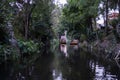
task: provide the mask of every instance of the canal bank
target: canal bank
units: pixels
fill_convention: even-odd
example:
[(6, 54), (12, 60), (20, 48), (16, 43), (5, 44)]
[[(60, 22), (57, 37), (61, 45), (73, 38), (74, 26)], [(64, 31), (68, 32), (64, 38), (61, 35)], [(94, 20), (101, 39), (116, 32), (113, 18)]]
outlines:
[(96, 40), (92, 42), (90, 42), (84, 41), (80, 43), (80, 48), (84, 50), (84, 51), (88, 51), (89, 52), (94, 56), (97, 58), (100, 58), (108, 63), (113, 64), (117, 64), (119, 68), (120, 66), (120, 54), (119, 56), (120, 52), (120, 45), (116, 40), (114, 35), (112, 34), (109, 35), (101, 40)]
[[(8, 63), (6, 67), (5, 68), (2, 64), (3, 67), (0, 68), (0, 72), (1, 74), (0, 79), (5, 80), (119, 80), (120, 78), (120, 70), (118, 66), (113, 64), (106, 63), (102, 58), (95, 58), (97, 57), (91, 54), (91, 53), (87, 51), (83, 51), (83, 50), (78, 48), (78, 49), (73, 46), (63, 45), (65, 46), (60, 46), (63, 48), (61, 48), (57, 46), (53, 52), (49, 52), (50, 54), (40, 56), (35, 62), (30, 65), (27, 65), (27, 67), (23, 67), (23, 64), (15, 66), (15, 65), (13, 66), (9, 64)], [(67, 57), (66, 55), (67, 53)]]

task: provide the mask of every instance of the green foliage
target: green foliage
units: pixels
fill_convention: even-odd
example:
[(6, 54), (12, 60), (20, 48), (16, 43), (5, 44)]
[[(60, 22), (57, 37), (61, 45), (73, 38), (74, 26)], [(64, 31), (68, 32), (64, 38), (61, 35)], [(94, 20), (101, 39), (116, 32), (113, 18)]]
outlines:
[(53, 0), (37, 0), (36, 3), (36, 5), (32, 13), (31, 18), (32, 16), (32, 21), (30, 31), (31, 31), (30, 34), (32, 36), (30, 36), (33, 40), (33, 38), (38, 41), (42, 41), (44, 44), (47, 40), (49, 43), (49, 41), (52, 37), (53, 34), (51, 26), (51, 13), (53, 9), (54, 5), (53, 4)]
[(0, 59), (1, 61), (0, 62), (3, 62), (7, 60), (15, 60), (19, 58), (19, 53), (18, 55), (17, 51), (13, 46), (9, 45), (9, 36), (7, 35), (10, 35), (6, 32), (10, 31), (5, 27), (9, 26), (7, 25), (8, 21), (11, 21), (12, 23), (12, 21), (14, 17), (13, 18), (14, 14), (13, 16), (14, 11), (10, 5), (10, 3), (14, 1), (15, 0), (0, 0), (0, 4), (1, 2), (0, 7), (0, 35), (1, 33), (0, 42)]
[(0, 37), (0, 44), (8, 44), (9, 42), (7, 33), (5, 32), (5, 28), (4, 27), (0, 27), (0, 34), (2, 34)]
[[(29, 55), (33, 56), (33, 54), (36, 54), (41, 52), (41, 47), (46, 46), (44, 45), (49, 46), (49, 44), (45, 44), (45, 43), (49, 43), (51, 38), (52, 38), (53, 33), (52, 35), (51, 20), (51, 13), (54, 6), (53, 4), (53, 0), (33, 0), (34, 3), (32, 4), (26, 3), (22, 0), (0, 0), (0, 34), (2, 34), (0, 38), (0, 60), (3, 61), (10, 59), (11, 61), (12, 59), (14, 60), (19, 58), (19, 56)], [(18, 40), (18, 48), (20, 48), (20, 54), (17, 53), (16, 49), (12, 47), (9, 43), (9, 37), (11, 37), (8, 33), (10, 32), (13, 36), (12, 37), (13, 38), (17, 40)], [(22, 5), (21, 11), (16, 4), (13, 4), (13, 6), (9, 5), (12, 3), (16, 2), (20, 4)], [(8, 22), (10, 22), (14, 29), (12, 30), (10, 30), (6, 29), (10, 26), (8, 26)], [(25, 36), (25, 31), (27, 31), (28, 36), (29, 37), (25, 39), (30, 39), (25, 41), (24, 42)], [(13, 33), (15, 33), (15, 37), (14, 35)], [(24, 40), (19, 40), (22, 39)], [(17, 45), (17, 42), (16, 43)]]
[(80, 39), (80, 41), (82, 41), (86, 40), (86, 36), (83, 34), (81, 34)]
[(48, 36), (49, 40), (52, 36), (52, 30), (50, 26), (50, 25), (47, 24), (43, 22), (37, 22), (35, 23), (34, 23), (33, 27), (31, 29), (31, 35), (33, 36), (30, 36), (35, 38), (33, 39), (36, 39), (41, 40), (39, 39), (46, 36), (46, 39)]
[(92, 19), (97, 17), (98, 15), (98, 10), (99, 0), (68, 0), (68, 4), (64, 6), (66, 7), (63, 8), (63, 16), (62, 14), (63, 20), (62, 18), (61, 23), (66, 29), (66, 26), (69, 33), (73, 33), (72, 36), (78, 36), (78, 34), (83, 34), (87, 36), (88, 36), (87, 32), (88, 28), (91, 32), (93, 30), (92, 27), (93, 27), (92, 24)]
[(28, 41), (18, 40), (18, 45), (20, 49), (21, 57), (22, 61), (20, 61), (24, 64), (34, 63), (32, 62), (34, 61), (39, 57), (42, 55), (42, 50), (43, 52), (42, 47), (45, 45), (41, 42), (37, 43), (31, 40)]
[(116, 19), (114, 19), (110, 21), (109, 24), (113, 26), (115, 29), (117, 24), (118, 24), (118, 20)]
[(112, 9), (116, 9), (118, 5), (118, 1), (120, 0), (113, 0), (115, 1), (111, 0), (107, 0), (109, 1), (109, 7)]
[(0, 44), (5, 44), (9, 42), (9, 40), (8, 42), (9, 38), (7, 32), (6, 25), (7, 27), (7, 22), (8, 20), (12, 20), (13, 14), (12, 16), (13, 11), (9, 4), (9, 2), (13, 1), (11, 0), (6, 0), (8, 1), (2, 0), (0, 0), (0, 4), (1, 2), (0, 7), (0, 34), (2, 34), (0, 38)]
[(54, 38), (51, 42), (51, 47), (52, 45), (51, 50), (52, 51), (54, 52), (59, 45), (59, 40)]
[(43, 46), (42, 41), (40, 44), (36, 43), (31, 40), (30, 41), (26, 41), (18, 40), (18, 45), (20, 49), (21, 54), (26, 54), (30, 55), (35, 54), (40, 52), (40, 47)]
[(16, 50), (12, 47), (8, 45), (0, 45), (0, 62), (3, 62), (9, 60), (15, 60), (19, 59), (19, 56)]

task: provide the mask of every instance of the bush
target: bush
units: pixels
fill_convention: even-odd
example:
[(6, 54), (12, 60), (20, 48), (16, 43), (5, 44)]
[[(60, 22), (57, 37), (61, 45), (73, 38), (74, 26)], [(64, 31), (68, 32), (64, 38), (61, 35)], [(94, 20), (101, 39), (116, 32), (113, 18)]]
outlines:
[(43, 43), (38, 44), (40, 43), (35, 43), (35, 42), (31, 40), (29, 41), (18, 40), (18, 47), (20, 48), (20, 54), (18, 52), (17, 54), (17, 50), (13, 47), (9, 45), (5, 44), (0, 45), (0, 63), (4, 62), (8, 60), (13, 61), (19, 60), (20, 59), (20, 55), (21, 53), (21, 55), (24, 59), (25, 56), (26, 58), (31, 55), (35, 54), (40, 53), (41, 48), (43, 45)]
[(109, 24), (115, 28), (116, 28), (116, 26), (118, 23), (118, 19), (114, 19), (110, 21)]
[(86, 36), (83, 34), (81, 34), (80, 39), (80, 41), (82, 41), (86, 40)]
[(18, 40), (18, 45), (20, 49), (20, 53), (23, 54), (31, 55), (35, 53), (39, 53), (41, 51), (39, 50), (42, 45), (42, 43), (40, 44), (36, 43), (33, 41), (32, 40), (28, 41)]
[(9, 45), (0, 45), (0, 62), (3, 62), (9, 60), (17, 60), (19, 58), (19, 54), (17, 53), (16, 49), (15, 49)]

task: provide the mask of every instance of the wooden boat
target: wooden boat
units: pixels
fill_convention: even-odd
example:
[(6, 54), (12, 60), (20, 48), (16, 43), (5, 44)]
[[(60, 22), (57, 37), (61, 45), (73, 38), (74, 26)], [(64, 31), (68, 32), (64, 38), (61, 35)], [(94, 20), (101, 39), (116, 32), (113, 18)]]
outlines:
[(67, 44), (67, 36), (66, 38), (67, 34), (67, 31), (63, 32), (65, 33), (60, 37), (60, 44)]
[(70, 43), (70, 45), (78, 45), (79, 41), (77, 40), (72, 40)]
[(66, 44), (67, 43), (65, 39), (61, 39), (60, 42), (60, 44)]

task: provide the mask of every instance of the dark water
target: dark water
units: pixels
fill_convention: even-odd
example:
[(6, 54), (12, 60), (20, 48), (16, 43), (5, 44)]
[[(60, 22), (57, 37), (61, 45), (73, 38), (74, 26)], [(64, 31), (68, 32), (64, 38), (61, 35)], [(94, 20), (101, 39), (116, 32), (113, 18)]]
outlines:
[[(0, 80), (120, 80), (120, 72), (119, 63), (117, 64), (106, 63), (105, 61), (98, 59), (97, 59), (93, 56), (91, 56), (91, 54), (87, 52), (85, 52), (79, 49), (78, 46), (71, 46), (61, 45), (60, 47), (56, 47), (53, 53), (40, 57), (35, 63), (30, 65), (26, 67), (23, 67), (23, 65), (13, 66), (9, 64), (1, 65), (0, 72)], [(20, 67), (18, 68), (16, 70), (16, 67)]]

